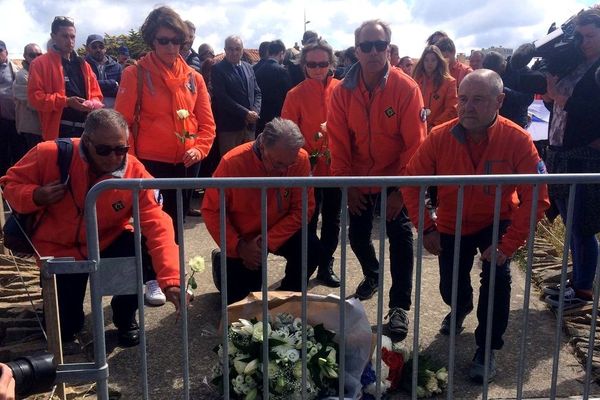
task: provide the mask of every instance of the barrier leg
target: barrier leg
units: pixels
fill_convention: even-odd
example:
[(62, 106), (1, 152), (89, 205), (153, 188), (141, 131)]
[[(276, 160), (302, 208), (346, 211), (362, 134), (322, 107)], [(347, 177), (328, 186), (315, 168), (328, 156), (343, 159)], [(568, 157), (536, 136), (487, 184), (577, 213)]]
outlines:
[[(44, 310), (48, 347), (48, 351), (54, 354), (54, 359), (55, 365), (63, 364), (63, 355), (62, 350), (57, 296), (56, 279), (55, 274), (45, 278), (42, 273), (42, 283)], [(66, 400), (65, 387), (65, 383), (59, 383), (54, 394), (62, 400)]]

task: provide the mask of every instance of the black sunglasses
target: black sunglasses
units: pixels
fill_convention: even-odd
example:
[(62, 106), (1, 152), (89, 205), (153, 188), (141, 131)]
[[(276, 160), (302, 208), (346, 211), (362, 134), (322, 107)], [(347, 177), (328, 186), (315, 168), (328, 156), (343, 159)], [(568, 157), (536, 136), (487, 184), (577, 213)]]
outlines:
[(325, 62), (308, 62), (306, 63), (306, 67), (310, 69), (321, 68), (325, 68), (329, 67), (330, 63), (327, 61), (323, 61)]
[(360, 43), (359, 44), (360, 50), (364, 53), (368, 53), (372, 51), (373, 47), (375, 47), (376, 51), (379, 52), (385, 51), (388, 47), (389, 43), (388, 41), (378, 40), (374, 41), (368, 41)]
[(42, 55), (42, 53), (38, 53), (32, 52), (33, 53), (28, 53), (27, 56), (32, 59), (33, 59), (41, 55)]
[(158, 42), (158, 44), (165, 46), (163, 45), (169, 45), (167, 44), (171, 43), (174, 45), (182, 45), (184, 42), (185, 41), (178, 38), (163, 38), (165, 37), (159, 38), (158, 37), (154, 39)]
[(105, 47), (105, 45), (101, 43), (97, 43), (99, 44), (92, 44), (91, 47), (93, 50), (100, 49), (104, 49)]
[(54, 21), (61, 21), (59, 22), (67, 21), (71, 23), (75, 23), (74, 22), (73, 18), (65, 16), (56, 16), (54, 19)]
[(128, 151), (130, 147), (129, 145), (123, 146), (124, 145), (114, 147), (104, 144), (94, 144), (88, 137), (88, 140), (94, 147), (96, 154), (100, 156), (109, 156), (113, 151), (116, 156), (121, 156), (125, 155)]

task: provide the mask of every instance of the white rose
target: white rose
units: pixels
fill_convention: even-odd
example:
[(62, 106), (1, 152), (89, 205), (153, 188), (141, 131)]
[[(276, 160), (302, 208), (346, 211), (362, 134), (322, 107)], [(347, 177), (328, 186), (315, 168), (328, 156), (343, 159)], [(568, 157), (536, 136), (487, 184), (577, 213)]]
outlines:
[(185, 109), (179, 109), (181, 110), (177, 110), (176, 112), (179, 119), (184, 119), (189, 117), (190, 115), (189, 111)]

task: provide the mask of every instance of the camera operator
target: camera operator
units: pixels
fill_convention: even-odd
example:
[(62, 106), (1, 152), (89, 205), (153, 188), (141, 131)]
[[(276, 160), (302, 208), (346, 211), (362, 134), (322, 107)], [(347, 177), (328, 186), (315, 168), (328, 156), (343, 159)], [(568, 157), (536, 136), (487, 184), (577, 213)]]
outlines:
[[(549, 147), (546, 160), (550, 173), (580, 173), (600, 171), (600, 90), (595, 82), (595, 73), (600, 63), (600, 6), (594, 6), (576, 15), (575, 29), (581, 40), (579, 48), (584, 58), (576, 68), (560, 79), (556, 76), (547, 75), (547, 92), (543, 97), (552, 113), (549, 131)], [(574, 290), (565, 290), (565, 305), (592, 299), (592, 286), (598, 254), (598, 242), (595, 236), (600, 230), (600, 185), (576, 185), (572, 238), (570, 243), (573, 262), (573, 274), (572, 285)], [(550, 195), (564, 222), (566, 218), (569, 185), (550, 185)]]
[(510, 63), (500, 53), (492, 51), (485, 56), (482, 64), (484, 68), (492, 70), (499, 74), (503, 82), (505, 95), (503, 103), (500, 109), (499, 114), (509, 119), (524, 128), (528, 125), (528, 108), (534, 99), (534, 94), (521, 89), (520, 84), (522, 73), (528, 73), (530, 69), (526, 66), (520, 69), (516, 69), (510, 66)]
[(12, 370), (5, 364), (0, 363), (0, 400), (15, 400), (15, 381), (13, 377)]

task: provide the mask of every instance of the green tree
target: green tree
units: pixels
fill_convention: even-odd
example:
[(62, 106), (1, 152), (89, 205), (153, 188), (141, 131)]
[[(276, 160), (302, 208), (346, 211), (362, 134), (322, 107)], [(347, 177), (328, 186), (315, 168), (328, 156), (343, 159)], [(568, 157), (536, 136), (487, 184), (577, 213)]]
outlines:
[[(144, 42), (141, 34), (139, 30), (131, 29), (128, 34), (112, 35), (104, 34), (105, 45), (107, 49), (107, 54), (116, 58), (118, 54), (118, 48), (122, 46), (128, 47), (130, 53), (130, 57), (134, 59), (139, 59), (141, 55), (151, 50)], [(80, 56), (84, 56), (86, 52), (85, 46), (81, 46), (77, 51)]]

